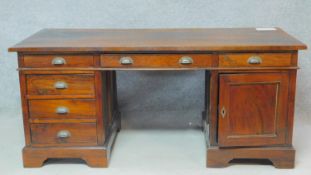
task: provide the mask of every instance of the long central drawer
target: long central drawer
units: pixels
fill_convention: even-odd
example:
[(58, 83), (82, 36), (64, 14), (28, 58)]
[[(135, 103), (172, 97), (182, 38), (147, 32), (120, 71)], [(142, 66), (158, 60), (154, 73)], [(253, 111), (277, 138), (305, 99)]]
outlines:
[(101, 56), (101, 67), (110, 68), (197, 68), (212, 67), (212, 54), (106, 54)]

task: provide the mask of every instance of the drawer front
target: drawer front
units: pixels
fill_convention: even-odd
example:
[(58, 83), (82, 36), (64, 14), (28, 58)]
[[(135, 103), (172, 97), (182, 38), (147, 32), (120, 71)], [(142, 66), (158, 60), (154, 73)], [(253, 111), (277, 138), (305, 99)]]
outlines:
[(86, 118), (95, 118), (96, 114), (95, 105), (95, 100), (91, 99), (80, 100), (73, 99), (75, 100), (30, 100), (29, 103), (29, 113), (31, 118), (43, 119), (47, 119), (51, 118), (56, 119), (65, 119)]
[(71, 144), (92, 145), (96, 145), (97, 143), (96, 127), (96, 123), (68, 123), (64, 124), (31, 124), (31, 134), (32, 144), (57, 144), (62, 145)]
[(24, 55), (24, 60), (23, 67), (36, 68), (42, 68), (46, 67), (50, 68), (65, 67), (92, 67), (95, 65), (94, 61), (94, 57), (91, 55), (63, 55), (59, 56), (55, 55), (26, 55), (25, 57)]
[(90, 74), (76, 74), (74, 75), (27, 75), (27, 91), (28, 95), (94, 95), (94, 75)]
[(257, 54), (253, 54), (249, 53), (251, 54), (223, 54), (219, 56), (219, 66), (222, 67), (280, 67), (291, 66), (291, 54), (287, 53), (277, 53)]
[(106, 55), (101, 55), (101, 66), (107, 68), (197, 68), (212, 67), (212, 55), (210, 54), (153, 54), (129, 54), (125, 55), (117, 54), (108, 54)]

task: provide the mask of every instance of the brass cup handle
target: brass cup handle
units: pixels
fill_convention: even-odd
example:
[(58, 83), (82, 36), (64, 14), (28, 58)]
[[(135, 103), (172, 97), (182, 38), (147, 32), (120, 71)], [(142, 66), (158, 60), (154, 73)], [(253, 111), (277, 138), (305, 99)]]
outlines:
[(261, 64), (262, 62), (262, 61), (261, 57), (257, 56), (252, 56), (248, 59), (247, 63), (248, 61), (248, 64)]
[(71, 133), (67, 130), (62, 130), (57, 133), (57, 138), (61, 139), (65, 139), (70, 137), (71, 135)]
[(132, 58), (130, 57), (122, 57), (120, 60), (120, 64), (125, 65), (132, 65), (134, 62)]
[(54, 86), (56, 89), (64, 89), (68, 88), (68, 86), (66, 82), (59, 81), (55, 83)]
[(68, 108), (64, 107), (60, 106), (62, 107), (57, 107), (56, 109), (56, 113), (59, 114), (67, 114), (69, 112)]
[(60, 57), (56, 57), (52, 60), (52, 64), (55, 65), (62, 65), (66, 64), (66, 60), (64, 58)]
[(193, 59), (190, 57), (188, 56), (184, 56), (179, 59), (179, 63), (183, 65), (188, 65), (193, 63)]

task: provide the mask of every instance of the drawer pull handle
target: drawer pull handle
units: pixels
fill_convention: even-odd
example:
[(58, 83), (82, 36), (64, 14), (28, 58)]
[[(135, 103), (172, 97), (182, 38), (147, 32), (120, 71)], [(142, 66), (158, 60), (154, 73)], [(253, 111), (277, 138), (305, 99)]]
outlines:
[(57, 107), (56, 109), (56, 113), (59, 114), (67, 114), (69, 112), (68, 108), (64, 107)]
[(261, 64), (262, 63), (262, 59), (258, 56), (252, 56), (248, 59), (248, 63), (251, 64)]
[(224, 106), (223, 106), (220, 112), (223, 119), (224, 117), (225, 119), (226, 114), (226, 110)]
[(66, 64), (66, 62), (64, 58), (60, 57), (56, 57), (52, 60), (52, 64), (55, 65), (62, 65)]
[(190, 57), (188, 56), (184, 56), (179, 59), (179, 63), (183, 65), (188, 65), (193, 63), (193, 59)]
[(130, 57), (122, 57), (120, 60), (120, 64), (125, 65), (129, 65), (133, 64), (133, 59)]
[(55, 88), (58, 89), (64, 89), (68, 88), (68, 87), (67, 83), (60, 81), (58, 83), (57, 81), (54, 85)]
[(62, 130), (57, 133), (57, 138), (61, 139), (65, 139), (70, 137), (71, 135), (71, 133), (67, 130)]

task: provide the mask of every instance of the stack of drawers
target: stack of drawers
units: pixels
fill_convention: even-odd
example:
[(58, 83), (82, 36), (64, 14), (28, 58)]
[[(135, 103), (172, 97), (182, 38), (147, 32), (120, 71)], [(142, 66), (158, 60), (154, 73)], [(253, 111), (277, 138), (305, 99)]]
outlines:
[[(26, 96), (28, 107), (29, 124), (31, 145), (34, 146), (66, 146), (97, 145), (95, 94), (94, 73), (73, 74), (69, 72), (51, 72), (47, 73), (41, 72), (26, 75), (25, 79), (26, 83)], [(51, 55), (37, 55), (33, 56), (24, 56), (23, 62), (23, 66), (31, 68), (42, 67), (59, 67), (94, 66), (94, 60), (93, 56), (66, 56), (58, 57)]]
[(90, 166), (99, 167), (107, 166), (107, 148), (105, 145), (105, 134), (108, 127), (104, 129), (104, 112), (101, 106), (103, 102), (102, 91), (97, 89), (102, 89), (102, 76), (108, 75), (108, 72), (103, 73), (92, 70), (81, 70), (81, 68), (90, 68), (95, 67), (96, 61), (96, 56), (90, 55), (36, 55), (27, 55), (19, 56), (20, 78), (25, 136), (26, 146), (23, 151), (24, 163), (24, 167), (40, 167), (47, 158), (80, 158), (85, 160)]

